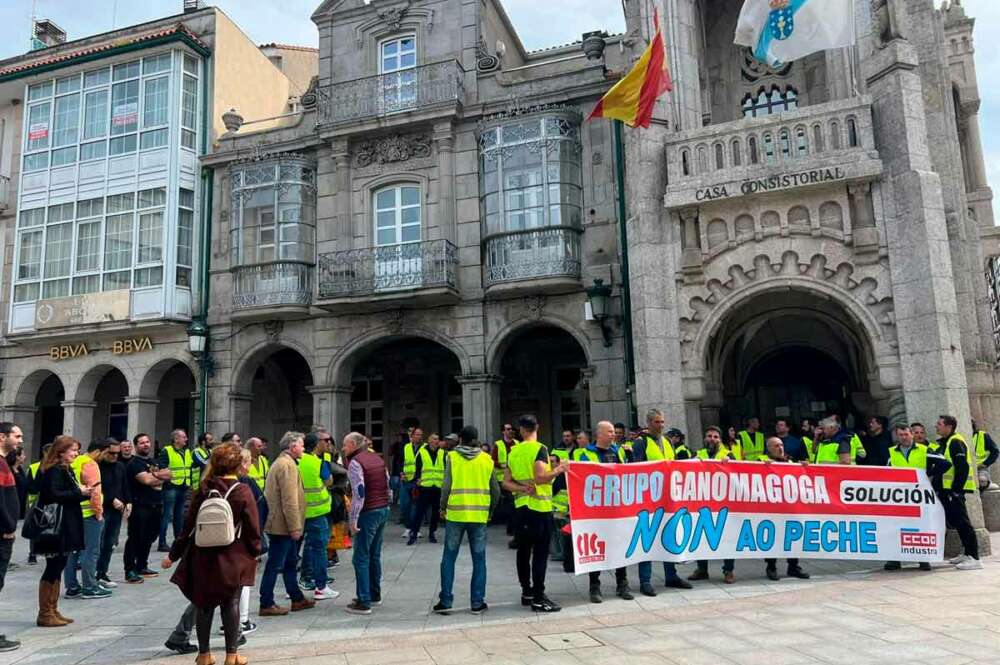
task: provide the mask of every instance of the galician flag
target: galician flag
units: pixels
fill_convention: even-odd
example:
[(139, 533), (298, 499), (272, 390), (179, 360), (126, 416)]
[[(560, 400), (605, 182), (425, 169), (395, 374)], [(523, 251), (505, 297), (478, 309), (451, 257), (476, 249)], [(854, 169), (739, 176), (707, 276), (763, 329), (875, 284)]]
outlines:
[(672, 84), (666, 61), (665, 45), (657, 14), (654, 13), (655, 34), (647, 48), (631, 70), (599, 100), (594, 109), (587, 119), (600, 118), (617, 119), (632, 127), (636, 126), (649, 128), (655, 102), (663, 93), (672, 90)]
[(751, 47), (756, 59), (774, 67), (799, 59), (817, 51), (845, 47), (853, 44), (855, 40), (853, 0), (744, 0), (735, 35), (735, 43)]

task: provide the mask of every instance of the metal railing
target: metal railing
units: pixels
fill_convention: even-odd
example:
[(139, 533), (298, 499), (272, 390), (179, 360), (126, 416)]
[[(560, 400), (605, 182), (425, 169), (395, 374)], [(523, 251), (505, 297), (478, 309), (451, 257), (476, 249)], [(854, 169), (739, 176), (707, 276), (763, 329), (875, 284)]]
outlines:
[(404, 70), (337, 83), (325, 87), (321, 92), (320, 111), (321, 123), (334, 123), (371, 117), (384, 116), (403, 111), (409, 111), (445, 102), (461, 103), (464, 97), (463, 70), (456, 60), (449, 60)]
[(456, 288), (456, 273), (457, 253), (456, 246), (446, 240), (427, 241), (331, 252), (319, 254), (319, 297), (325, 299), (387, 293), (397, 291), (441, 287)]
[(241, 310), (258, 307), (270, 307), (286, 305), (307, 306), (313, 302), (313, 276), (314, 266), (305, 263), (286, 261), (277, 261), (269, 263), (236, 267), (233, 276), (233, 310)]
[(552, 227), (511, 232), (491, 237), (486, 240), (485, 282), (487, 286), (505, 282), (552, 277), (581, 278), (581, 229), (573, 227)]

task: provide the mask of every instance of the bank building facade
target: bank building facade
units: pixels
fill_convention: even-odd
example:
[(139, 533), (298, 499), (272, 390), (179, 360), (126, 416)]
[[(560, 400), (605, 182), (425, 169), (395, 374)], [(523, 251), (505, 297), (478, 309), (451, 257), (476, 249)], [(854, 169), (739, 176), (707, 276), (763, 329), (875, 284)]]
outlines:
[[(626, 0), (625, 34), (589, 33), (570, 45), (527, 52), (498, 0), (327, 0), (313, 12), (319, 49), (252, 44), (231, 34), (223, 12), (209, 7), (90, 39), (116, 44), (131, 36), (135, 48), (109, 52), (72, 42), (0, 63), (0, 90), (14, 138), (2, 165), (12, 179), (5, 213), (5, 353), (2, 401), (7, 417), (27, 424), (26, 440), (37, 446), (57, 430), (89, 435), (153, 430), (162, 442), (174, 425), (277, 438), (287, 429), (364, 430), (381, 450), (409, 424), (444, 433), (472, 423), (490, 441), (518, 413), (537, 413), (547, 441), (602, 419), (625, 421), (655, 405), (697, 445), (702, 427), (757, 415), (766, 423), (839, 412), (855, 424), (872, 413), (931, 424), (941, 412), (955, 414), (966, 432), (973, 417), (986, 428), (1000, 426), (993, 310), (984, 275), (990, 257), (999, 253), (980, 137), (972, 19), (957, 0), (938, 7), (931, 0), (856, 2), (857, 47), (821, 52), (775, 69), (733, 43), (740, 0)], [(654, 7), (662, 16), (674, 89), (658, 103), (652, 128), (626, 131), (621, 162), (610, 122), (583, 120), (597, 101), (631, 66), (651, 37)], [(624, 171), (626, 233), (622, 233), (615, 176)], [(625, 312), (622, 269), (627, 254), (631, 308)], [(101, 76), (93, 50), (112, 58)]]

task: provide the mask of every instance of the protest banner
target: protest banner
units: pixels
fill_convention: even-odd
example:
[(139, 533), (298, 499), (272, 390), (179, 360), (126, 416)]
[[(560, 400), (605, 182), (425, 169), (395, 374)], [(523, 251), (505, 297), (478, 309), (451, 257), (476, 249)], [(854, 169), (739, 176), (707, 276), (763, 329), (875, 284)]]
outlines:
[(924, 471), (916, 469), (750, 462), (691, 461), (626, 464), (571, 463), (567, 477), (576, 573), (615, 568), (644, 561), (675, 561), (733, 558), (811, 558), (922, 561), (940, 561), (943, 557), (945, 521), (942, 507)]

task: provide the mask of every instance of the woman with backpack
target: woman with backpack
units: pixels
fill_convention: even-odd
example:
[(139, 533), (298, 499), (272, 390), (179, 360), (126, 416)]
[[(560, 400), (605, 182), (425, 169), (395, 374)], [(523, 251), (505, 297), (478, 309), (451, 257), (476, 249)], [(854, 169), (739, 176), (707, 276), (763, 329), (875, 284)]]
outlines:
[(214, 665), (209, 643), (215, 607), (220, 607), (226, 643), (226, 665), (244, 665), (248, 662), (245, 657), (237, 655), (237, 644), (240, 637), (240, 619), (239, 604), (242, 587), (254, 585), (256, 574), (256, 557), (260, 554), (261, 534), (257, 509), (252, 492), (237, 479), (243, 462), (241, 448), (232, 442), (215, 447), (212, 452), (209, 465), (187, 513), (183, 533), (176, 540), (161, 565), (166, 570), (177, 560), (181, 562), (171, 580), (197, 609), (196, 624), (199, 651), (195, 665)]

